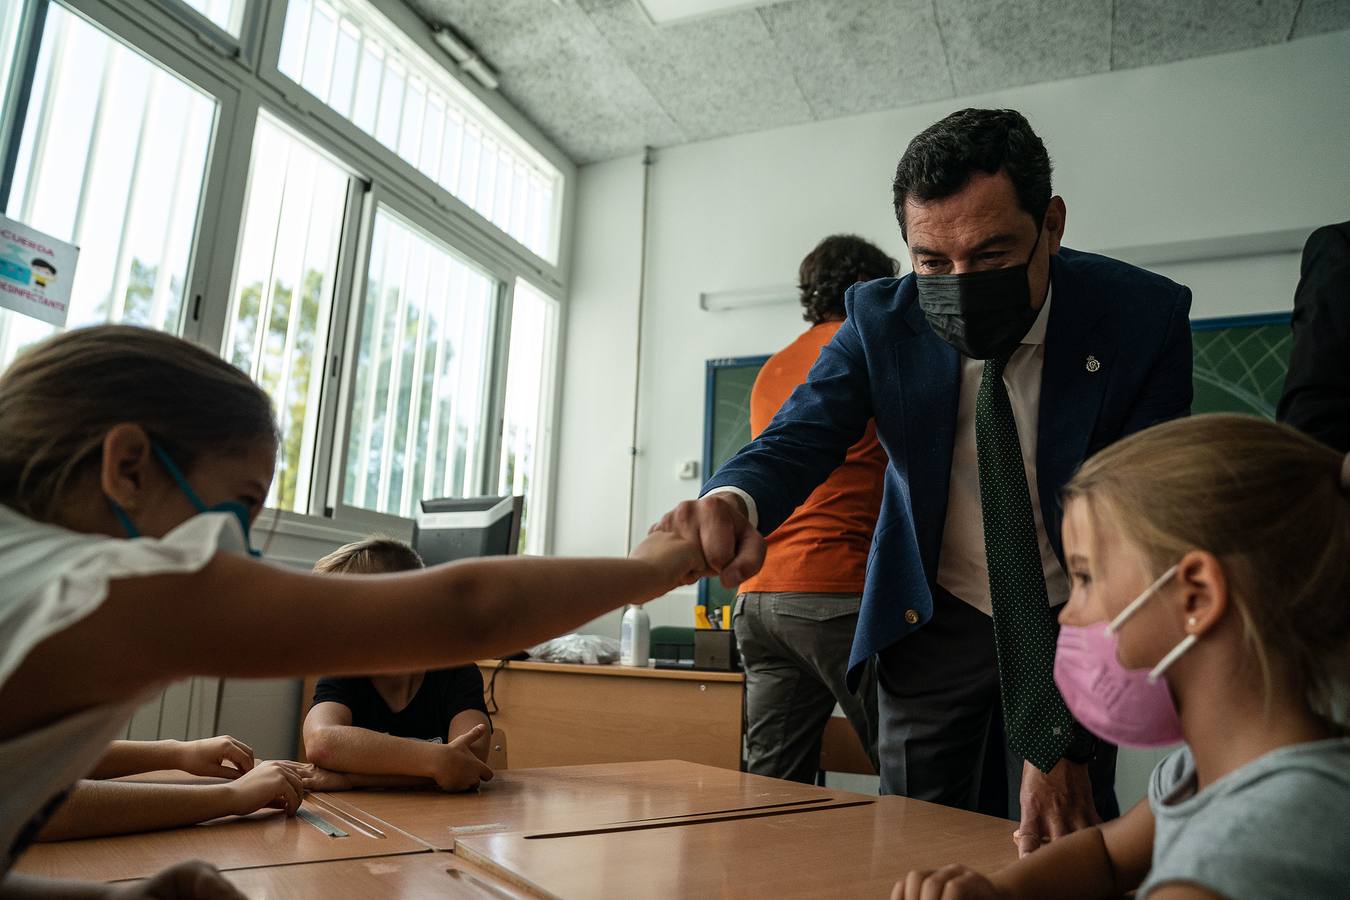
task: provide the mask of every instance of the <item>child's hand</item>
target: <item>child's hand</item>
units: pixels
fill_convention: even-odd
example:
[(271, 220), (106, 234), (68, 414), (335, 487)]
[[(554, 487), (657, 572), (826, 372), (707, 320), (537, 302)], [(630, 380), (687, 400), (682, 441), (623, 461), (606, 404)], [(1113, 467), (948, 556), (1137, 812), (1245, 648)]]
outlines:
[(477, 758), (469, 745), (486, 734), (486, 726), (480, 724), (452, 740), (443, 747), (434, 771), (431, 776), (442, 791), (459, 792), (476, 788), (480, 782), (490, 780), (494, 774), (491, 768)]
[(307, 792), (322, 792), (345, 791), (353, 789), (354, 785), (351, 776), (346, 773), (334, 771), (310, 764), (306, 764), (300, 768), (301, 780)]
[[(177, 768), (190, 774), (235, 779), (255, 767), (253, 750), (241, 741), (226, 735), (196, 741), (180, 742), (176, 750)], [(232, 766), (224, 765), (228, 761)]]
[(177, 863), (148, 879), (123, 885), (110, 885), (109, 900), (245, 900), (245, 896), (226, 880), (216, 868), (202, 861), (194, 860)]
[(257, 766), (230, 784), (225, 786), (230, 796), (229, 812), (235, 815), (247, 815), (264, 808), (283, 809), (287, 816), (294, 816), (300, 807), (305, 791), (300, 764), (284, 761), (268, 761)]
[(675, 533), (666, 531), (652, 531), (632, 552), (630, 558), (648, 563), (655, 568), (663, 580), (675, 586), (691, 584), (709, 572), (702, 550), (696, 543)]
[(961, 865), (953, 864), (936, 871), (916, 870), (909, 872), (905, 879), (894, 886), (890, 900), (1004, 900), (1005, 895), (981, 874)]

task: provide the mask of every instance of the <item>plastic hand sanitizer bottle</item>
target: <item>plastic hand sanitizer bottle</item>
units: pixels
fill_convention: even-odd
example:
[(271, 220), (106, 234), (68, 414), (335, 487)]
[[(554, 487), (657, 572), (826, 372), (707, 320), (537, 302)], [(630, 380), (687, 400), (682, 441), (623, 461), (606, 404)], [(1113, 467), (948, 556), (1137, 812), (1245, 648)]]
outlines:
[(621, 631), (620, 664), (626, 666), (647, 667), (650, 659), (650, 618), (644, 609), (637, 605), (629, 605), (623, 615)]

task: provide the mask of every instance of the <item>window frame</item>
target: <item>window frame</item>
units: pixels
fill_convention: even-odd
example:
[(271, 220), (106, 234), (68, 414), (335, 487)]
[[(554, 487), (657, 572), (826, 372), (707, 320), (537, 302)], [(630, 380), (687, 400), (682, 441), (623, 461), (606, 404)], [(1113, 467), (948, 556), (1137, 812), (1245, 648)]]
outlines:
[[(378, 185), (365, 194), (361, 241), (354, 270), (352, 300), (345, 314), (345, 340), (341, 357), (346, 361), (354, 360), (363, 335), (361, 319), (370, 298), (368, 292), (371, 251), (376, 213), (383, 208), (387, 214), (420, 231), (496, 280), (497, 290), (489, 316), (491, 323), (488, 338), (491, 354), (483, 389), (487, 416), (478, 445), (480, 464), (475, 478), (479, 495), (493, 495), (496, 489), (497, 459), (500, 449), (507, 360), (502, 346), (509, 346), (511, 292), (516, 278), (509, 269), (473, 256), (455, 243), (454, 232), (439, 220), (420, 209), (402, 204), (398, 196)], [(332, 519), (363, 531), (386, 531), (410, 520), (403, 517), (345, 503), (343, 498), (353, 418), (356, 366), (344, 364), (339, 389), (339, 417), (332, 444), (325, 507)]]
[(365, 0), (432, 59), (444, 62), (447, 74), (496, 115), (534, 151), (562, 173), (561, 202), (555, 202), (554, 216), (557, 264), (535, 254), (453, 194), (282, 73), (279, 68), (282, 35), (288, 2), (271, 2), (260, 53), (258, 76), (283, 96), (287, 104), (319, 121), (342, 142), (354, 147), (373, 164), (384, 170), (381, 179), (410, 206), (419, 207), (432, 216), (449, 216), (461, 242), (473, 247), (475, 260), (480, 252), (505, 257), (503, 261), (536, 273), (536, 278), (560, 287), (565, 284), (570, 256), (570, 228), (576, 167), (495, 92), (489, 92), (457, 72), (447, 54), (431, 39), (429, 26), (400, 0)]
[[(44, 8), (55, 2), (214, 98), (217, 104), (185, 279), (185, 294), (177, 334), (222, 355), (241, 238), (252, 147), (258, 114), (264, 111), (316, 146), (350, 173), (317, 421), (314, 469), (307, 513), (268, 509), (259, 520), (259, 531), (310, 540), (349, 540), (374, 530), (407, 535), (411, 520), (341, 504), (351, 405), (352, 364), (363, 306), (375, 210), (382, 206), (428, 233), (498, 281), (489, 364), (479, 492), (496, 494), (503, 433), (511, 318), (516, 280), (523, 279), (558, 303), (557, 341), (552, 368), (552, 397), (542, 398), (556, 430), (565, 346), (567, 298), (577, 167), (500, 96), (465, 78), (433, 40), (428, 25), (398, 0), (367, 0), (542, 157), (561, 172), (561, 202), (555, 203), (558, 263), (541, 258), (277, 70), (287, 0), (249, 0), (238, 40), (178, 0), (28, 0), (16, 45), (16, 60), (39, 53)], [(20, 85), (0, 111), (0, 170), (9, 171), (9, 146), (16, 148), (22, 130), (16, 114), (32, 85)], [(547, 460), (545, 546), (551, 548), (557, 464), (556, 440)]]
[[(110, 37), (211, 97), (217, 102), (203, 175), (202, 186), (184, 280), (185, 294), (175, 334), (196, 342), (203, 306), (202, 300), (208, 281), (208, 248), (219, 245), (219, 211), (224, 204), (228, 158), (225, 148), (231, 129), (227, 126), (239, 113), (242, 99), (238, 87), (205, 67), (170, 42), (142, 28), (131, 18), (106, 4), (84, 0), (34, 0), (20, 27), (28, 30), (20, 35), (16, 54), (28, 69), (22, 75), (15, 69), (22, 88), (5, 107), (0, 128), (4, 157), (4, 181), (10, 178), (24, 123), (17, 118), (20, 107), (27, 113), (27, 96), (21, 104), (18, 96), (31, 90), (31, 65), (22, 59), (24, 54), (35, 60), (40, 51), (48, 7), (54, 3), (106, 33)], [(8, 204), (9, 191), (4, 191), (3, 203)]]

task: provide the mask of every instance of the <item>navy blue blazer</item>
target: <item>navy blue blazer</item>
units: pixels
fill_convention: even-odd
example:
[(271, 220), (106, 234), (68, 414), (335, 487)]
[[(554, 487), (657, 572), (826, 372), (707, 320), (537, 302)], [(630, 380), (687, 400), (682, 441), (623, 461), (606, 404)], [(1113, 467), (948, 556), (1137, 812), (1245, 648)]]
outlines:
[[(913, 275), (855, 285), (846, 296), (847, 319), (766, 430), (719, 469), (703, 490), (735, 485), (756, 499), (759, 530), (766, 535), (776, 529), (842, 461), (871, 418), (889, 458), (880, 513), (869, 555), (863, 600), (849, 664), (849, 684), (856, 684), (862, 663), (929, 621), (947, 506), (961, 363), (958, 353), (931, 330), (919, 306)], [(1062, 564), (1060, 492), (1082, 461), (1123, 436), (1189, 413), (1193, 393), (1189, 289), (1148, 271), (1103, 256), (1064, 249), (1051, 258), (1052, 303), (1047, 326), (1039, 408), (1037, 463), (1039, 498), (1049, 539)], [(1092, 372), (1087, 365), (1089, 355), (1101, 364)]]

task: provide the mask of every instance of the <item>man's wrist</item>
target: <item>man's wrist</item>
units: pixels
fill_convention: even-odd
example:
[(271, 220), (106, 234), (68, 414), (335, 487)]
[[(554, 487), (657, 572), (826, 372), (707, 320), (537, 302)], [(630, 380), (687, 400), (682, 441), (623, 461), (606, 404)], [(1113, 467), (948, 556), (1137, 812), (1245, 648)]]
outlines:
[(729, 485), (715, 488), (702, 496), (704, 497), (718, 497), (730, 502), (732, 497), (738, 502), (732, 502), (732, 507), (742, 514), (754, 527), (758, 528), (758, 513), (757, 506), (753, 498), (746, 492), (739, 488)]

